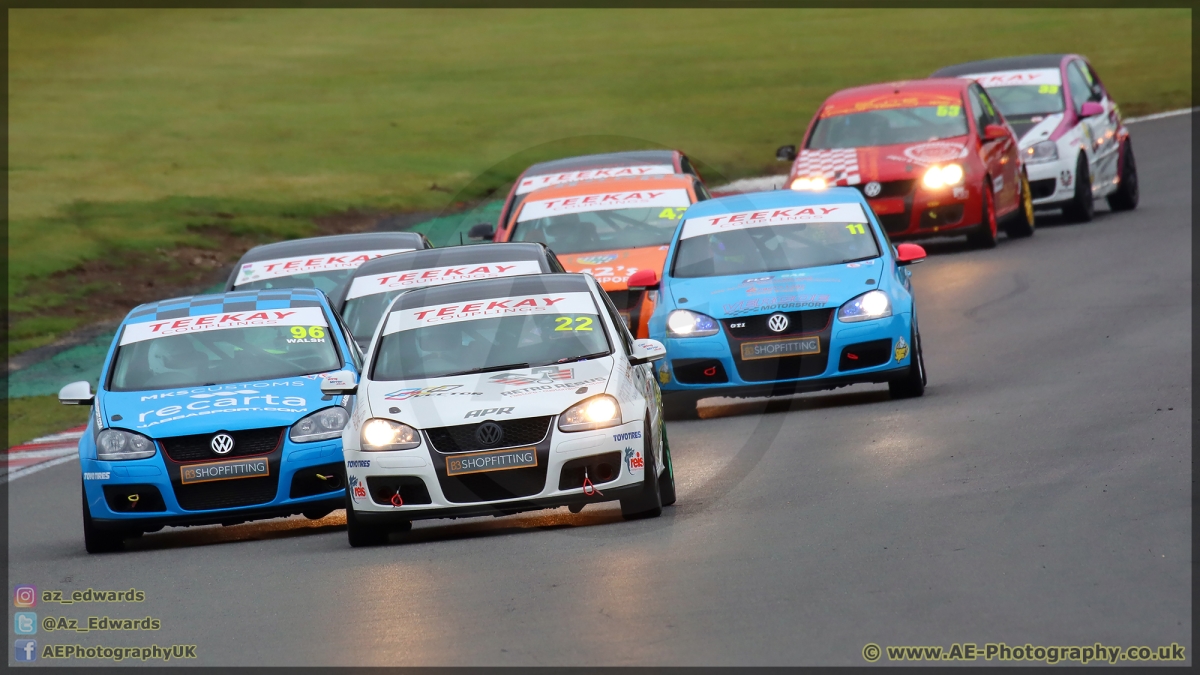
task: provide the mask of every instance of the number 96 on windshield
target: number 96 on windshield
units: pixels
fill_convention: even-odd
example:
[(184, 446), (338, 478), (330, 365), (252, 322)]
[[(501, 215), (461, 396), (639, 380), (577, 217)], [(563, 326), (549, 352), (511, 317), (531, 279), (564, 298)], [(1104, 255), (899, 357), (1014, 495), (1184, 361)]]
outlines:
[(291, 338), (286, 341), (289, 343), (300, 343), (325, 342), (326, 330), (324, 326), (292, 326), (290, 329)]
[(580, 332), (593, 330), (593, 317), (581, 316), (576, 317), (568, 316), (560, 316), (555, 318), (555, 331), (575, 331)]

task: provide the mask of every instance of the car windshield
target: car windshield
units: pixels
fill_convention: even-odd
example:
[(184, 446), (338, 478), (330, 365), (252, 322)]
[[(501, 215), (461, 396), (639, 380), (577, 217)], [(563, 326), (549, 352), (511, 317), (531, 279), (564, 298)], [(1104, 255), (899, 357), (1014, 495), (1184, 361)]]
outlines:
[(269, 278), (236, 285), (235, 291), (247, 291), (288, 288), (317, 288), (332, 297), (347, 284), (354, 273), (355, 269), (342, 269), (330, 271), (307, 273)]
[(336, 370), (343, 364), (324, 320), (317, 325), (279, 325), (236, 328), (170, 335), (140, 340), (121, 345), (115, 354), (109, 391), (142, 391), (294, 377)]
[(412, 380), (529, 367), (537, 367), (608, 355), (612, 351), (602, 322), (593, 307), (590, 311), (493, 317), (421, 326), (384, 335), (378, 348), (371, 377), (375, 380)]
[(680, 218), (688, 206), (654, 206), (650, 207), (594, 211), (555, 215), (518, 222), (510, 240), (520, 242), (543, 242), (558, 255), (665, 245), (670, 243)]
[(394, 298), (409, 289), (399, 289), (399, 290), (363, 296), (347, 300), (341, 314), (347, 328), (358, 342), (369, 341), (388, 306)]
[(1041, 85), (1024, 85), (988, 87), (987, 93), (1001, 113), (1008, 119), (1062, 113), (1065, 108), (1061, 85), (1051, 84)]
[(866, 111), (820, 118), (810, 136), (806, 149), (840, 149), (926, 142), (962, 136), (969, 133), (966, 118), (961, 105), (939, 105)]
[(672, 268), (672, 276), (686, 278), (737, 275), (816, 267), (875, 258), (881, 254), (869, 224), (844, 222), (813, 222), (738, 229), (701, 235), (680, 240)]

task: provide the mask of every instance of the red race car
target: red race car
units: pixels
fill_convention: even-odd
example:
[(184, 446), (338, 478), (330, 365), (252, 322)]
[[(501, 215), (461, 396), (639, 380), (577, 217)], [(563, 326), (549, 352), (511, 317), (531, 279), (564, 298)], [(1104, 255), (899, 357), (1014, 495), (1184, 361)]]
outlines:
[(977, 247), (994, 248), (1000, 226), (1010, 238), (1032, 236), (1034, 229), (1034, 214), (1027, 176), (1019, 153), (1017, 137), (978, 83), (966, 79), (945, 78), (878, 84), (843, 90), (828, 98), (808, 126), (799, 154), (794, 145), (779, 148), (777, 159), (794, 162), (786, 184), (793, 189), (821, 189), (826, 186), (854, 186), (862, 191), (891, 239), (896, 240), (964, 234)]
[(655, 175), (688, 174), (699, 178), (698, 173), (686, 155), (677, 150), (649, 150), (645, 151), (628, 151), (572, 157), (549, 161), (531, 165), (521, 174), (511, 188), (503, 206), (495, 228), (482, 224), (473, 226), (469, 234), (470, 238), (504, 240), (496, 236), (497, 230), (503, 230), (509, 223), (511, 215), (517, 210), (528, 194), (535, 190), (556, 185), (584, 180), (611, 178), (628, 178)]

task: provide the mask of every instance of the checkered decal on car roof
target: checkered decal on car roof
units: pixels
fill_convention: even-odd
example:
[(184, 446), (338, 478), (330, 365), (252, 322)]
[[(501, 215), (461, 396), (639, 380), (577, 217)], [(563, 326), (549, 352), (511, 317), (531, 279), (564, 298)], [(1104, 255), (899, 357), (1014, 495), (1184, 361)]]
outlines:
[(812, 150), (803, 150), (798, 158), (795, 173), (799, 177), (813, 178), (820, 174), (830, 185), (845, 186), (858, 185), (861, 181), (858, 162), (857, 150), (852, 148), (846, 149)]
[(219, 313), (322, 306), (320, 291), (308, 288), (286, 288), (255, 291), (235, 291), (222, 294), (202, 295), (177, 298), (142, 305), (134, 309), (126, 319), (126, 323), (137, 323)]

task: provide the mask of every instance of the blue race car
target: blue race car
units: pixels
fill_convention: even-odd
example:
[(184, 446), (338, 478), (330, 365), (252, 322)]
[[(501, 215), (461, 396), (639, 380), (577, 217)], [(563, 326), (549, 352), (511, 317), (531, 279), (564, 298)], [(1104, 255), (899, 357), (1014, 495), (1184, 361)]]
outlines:
[(738, 195), (699, 202), (688, 209), (672, 242), (661, 282), (644, 272), (629, 284), (660, 289), (661, 300), (650, 321), (650, 337), (665, 343), (668, 357), (659, 365), (658, 374), (667, 414), (675, 418), (696, 416), (696, 401), (711, 396), (765, 396), (835, 388), (855, 383), (887, 382), (894, 398), (921, 396), (926, 380), (913, 295), (906, 266), (923, 260), (926, 252), (916, 244), (901, 244), (894, 249), (861, 194), (851, 187), (811, 191), (784, 190)]
[(322, 379), (357, 378), (362, 355), (319, 290), (294, 288), (184, 297), (138, 306), (124, 319), (109, 350), (95, 396), (88, 382), (69, 383), (58, 394), (63, 404), (92, 405), (92, 416), (78, 447), (82, 472), (84, 537), (88, 553), (119, 550), (126, 539), (169, 526), (234, 523), (300, 514), (317, 519), (343, 506), (345, 487), (341, 434), (351, 415), (353, 398), (322, 395)]

